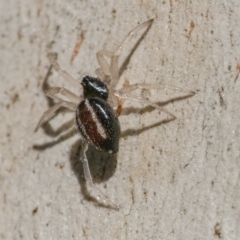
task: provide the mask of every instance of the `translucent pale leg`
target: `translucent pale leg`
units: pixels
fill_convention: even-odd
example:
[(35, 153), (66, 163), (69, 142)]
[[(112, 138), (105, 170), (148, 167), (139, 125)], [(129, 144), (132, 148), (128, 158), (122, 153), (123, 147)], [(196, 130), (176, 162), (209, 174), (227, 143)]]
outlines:
[(82, 88), (78, 81), (69, 74), (66, 71), (62, 70), (60, 66), (56, 60), (56, 53), (48, 53), (48, 55), (47, 55), (49, 59), (49, 60), (53, 67), (63, 79), (70, 83), (71, 85), (78, 89), (79, 92), (80, 90), (81, 92)]
[(77, 96), (77, 95), (66, 89), (62, 87), (53, 87), (45, 91), (46, 95), (47, 96), (54, 99), (61, 99), (55, 96), (56, 94), (60, 94), (64, 96), (74, 103), (77, 104), (82, 100), (82, 98)]
[(176, 118), (174, 115), (164, 108), (159, 106), (156, 104), (146, 99), (142, 99), (144, 98), (138, 96), (134, 96), (130, 94), (122, 94), (118, 92), (116, 92), (115, 95), (121, 99), (131, 100), (134, 101), (139, 102), (152, 106), (161, 112), (165, 112), (168, 115), (173, 119), (177, 119)]
[(64, 107), (70, 109), (71, 111), (75, 111), (76, 107), (76, 104), (70, 102), (64, 101), (62, 101), (56, 104), (52, 107), (46, 111), (45, 111), (40, 120), (35, 129), (35, 133), (43, 123), (44, 122), (50, 118), (51, 118), (51, 117), (59, 108)]
[(103, 73), (108, 76), (110, 75), (110, 67), (108, 63), (104, 57), (105, 56), (109, 57), (110, 58), (111, 58), (113, 54), (114, 53), (107, 50), (103, 49), (101, 50), (96, 54), (98, 62)]
[[(119, 72), (118, 63), (118, 59), (121, 54), (123, 50), (135, 34), (142, 28), (146, 26), (149, 26), (153, 21), (153, 19), (151, 19), (141, 24), (132, 30), (131, 30), (123, 41), (117, 48), (114, 52), (109, 51), (104, 49), (98, 52), (97, 54), (97, 58), (102, 71), (104, 74), (109, 76), (110, 74), (111, 81), (111, 85), (112, 89), (115, 89), (119, 79)], [(110, 67), (107, 61), (105, 60), (104, 56), (109, 57), (110, 59)]]
[(133, 37), (138, 31), (144, 27), (148, 26), (153, 23), (153, 19), (151, 19), (147, 21), (134, 28), (134, 29), (129, 32), (127, 36), (124, 40), (114, 52), (112, 58), (111, 56), (110, 69), (111, 75), (113, 83), (114, 89), (118, 81), (119, 77), (118, 60), (118, 59), (121, 54), (123, 50)]
[(129, 93), (135, 90), (140, 89), (152, 89), (161, 90), (165, 88), (166, 88), (182, 92), (190, 93), (188, 94), (193, 95), (195, 94), (195, 92), (190, 90), (178, 87), (170, 86), (171, 85), (157, 84), (141, 84), (135, 83), (137, 84), (134, 84), (124, 87), (117, 91), (120, 92), (122, 94)]
[(83, 165), (85, 180), (86, 178), (87, 183), (91, 185), (91, 187), (93, 187), (99, 195), (101, 199), (102, 199), (105, 204), (105, 201), (108, 205), (114, 209), (118, 210), (120, 208), (115, 204), (107, 197), (97, 188), (93, 182), (89, 166), (88, 161), (86, 154), (86, 152), (88, 148), (88, 144), (87, 142), (83, 140), (82, 142), (81, 155), (81, 160)]
[(141, 29), (146, 26), (149, 26), (154, 20), (155, 19), (151, 19), (139, 25), (129, 32), (127, 36), (122, 43), (123, 44), (120, 44), (116, 51), (114, 53), (115, 56), (119, 56), (120, 55), (122, 51), (128, 43), (137, 32)]
[[(131, 98), (131, 97), (135, 98), (135, 101), (143, 102), (144, 103), (149, 104), (161, 111), (163, 111), (172, 117), (176, 118), (175, 117), (175, 116), (165, 109), (151, 102), (146, 99), (139, 97), (141, 96), (136, 97), (131, 95), (126, 95), (129, 94), (129, 93), (138, 89), (153, 89), (157, 90), (157, 89), (161, 90), (165, 88), (167, 88), (178, 91), (188, 93), (188, 96), (192, 96), (196, 93), (193, 91), (181, 88), (168, 85), (160, 84), (140, 84), (136, 83), (138, 84), (134, 84), (126, 86), (125, 86), (116, 92), (118, 93), (114, 94), (120, 98), (124, 99)], [(117, 115), (120, 115), (123, 103), (119, 105), (117, 111)], [(125, 98), (124, 96), (125, 94)]]

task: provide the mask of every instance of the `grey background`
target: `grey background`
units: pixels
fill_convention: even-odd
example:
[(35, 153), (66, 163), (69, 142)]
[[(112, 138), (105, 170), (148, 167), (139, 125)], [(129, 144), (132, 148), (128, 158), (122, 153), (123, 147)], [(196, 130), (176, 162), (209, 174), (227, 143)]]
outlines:
[[(240, 231), (240, 158), (239, 135), (240, 77), (238, 77), (240, 60), (240, 4), (239, 0), (197, 1), (126, 1), (59, 1), (29, 0), (15, 1), (0, 1), (0, 79), (1, 83), (0, 94), (0, 239), (170, 239), (239, 239)], [(153, 102), (164, 102), (167, 109), (178, 117), (175, 121), (165, 122), (167, 116), (141, 104), (124, 103), (125, 109), (120, 119), (123, 134), (117, 159), (112, 159), (106, 164), (109, 157), (92, 150), (88, 152), (91, 168), (100, 189), (121, 208), (117, 211), (97, 206), (95, 202), (85, 198), (86, 189), (78, 156), (79, 140), (77, 135), (64, 137), (64, 130), (73, 124), (73, 115), (64, 110), (36, 133), (34, 129), (41, 115), (51, 104), (44, 95), (43, 88), (50, 86), (69, 86), (53, 71), (48, 74), (50, 65), (46, 56), (49, 51), (57, 52), (60, 65), (79, 80), (86, 74), (94, 76), (94, 71), (98, 66), (95, 55), (98, 50), (105, 48), (112, 50), (117, 46), (131, 29), (150, 18), (155, 19), (151, 28), (134, 52), (127, 67), (121, 77), (121, 81), (127, 80), (131, 83), (160, 83), (197, 91), (195, 97), (180, 99), (183, 93), (161, 90), (145, 92)], [(71, 65), (70, 58), (80, 33), (84, 33), (84, 40), (77, 56)], [(138, 38), (135, 38), (123, 53), (121, 63), (127, 58)]]

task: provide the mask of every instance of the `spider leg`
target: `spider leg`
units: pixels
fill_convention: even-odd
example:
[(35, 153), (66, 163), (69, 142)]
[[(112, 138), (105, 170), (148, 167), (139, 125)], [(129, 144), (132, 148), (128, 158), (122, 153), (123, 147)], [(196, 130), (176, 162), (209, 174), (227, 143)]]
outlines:
[(60, 94), (64, 96), (69, 100), (76, 104), (80, 102), (81, 100), (82, 99), (75, 94), (65, 88), (61, 87), (53, 87), (45, 91), (46, 96), (50, 97), (51, 98), (60, 100), (62, 100), (54, 95), (59, 94)]
[(112, 80), (112, 84), (115, 89), (115, 87), (119, 79), (119, 75), (118, 60), (123, 50), (130, 41), (139, 30), (146, 26), (147, 26), (151, 25), (154, 19), (151, 19), (147, 21), (134, 28), (135, 29), (131, 30), (123, 41), (117, 48), (113, 53), (110, 63), (110, 71)]
[(104, 57), (105, 56), (112, 58), (114, 53), (104, 49), (101, 49), (97, 54), (97, 59), (100, 66), (100, 68), (99, 68), (95, 71), (97, 75), (103, 82), (107, 83), (110, 91), (109, 92), (109, 103), (113, 106), (117, 106), (118, 104), (118, 99), (111, 93), (114, 92), (118, 79), (119, 72), (118, 65), (117, 68), (115, 71), (117, 75), (117, 81), (115, 81), (116, 84), (112, 84), (114, 83), (114, 81), (112, 81), (112, 73), (111, 73), (109, 64)]
[(120, 116), (122, 109), (125, 99), (121, 98), (120, 100), (119, 98), (119, 101), (116, 111), (115, 111), (117, 116)]
[[(114, 52), (109, 51), (104, 49), (99, 51), (97, 54), (97, 57), (101, 70), (97, 70), (97, 74), (101, 75), (101, 71), (106, 76), (110, 76), (111, 80), (111, 84), (110, 85), (112, 89), (115, 89), (119, 79), (119, 73), (118, 60), (123, 50), (135, 34), (142, 28), (146, 26), (148, 26), (153, 22), (153, 18), (141, 24), (129, 32), (127, 36), (124, 40), (117, 48)], [(110, 58), (110, 64), (108, 63), (104, 57), (104, 56)]]
[(130, 94), (122, 94), (118, 92), (115, 93), (115, 94), (118, 98), (123, 99), (130, 100), (143, 103), (148, 105), (152, 106), (161, 112), (163, 112), (170, 116), (172, 119), (173, 120), (177, 118), (174, 115), (164, 108), (159, 106), (156, 104), (148, 100), (138, 96), (134, 96)]
[(103, 199), (103, 202), (107, 202), (112, 208), (117, 210), (120, 208), (116, 205), (106, 196), (97, 188), (93, 182), (89, 166), (88, 161), (86, 154), (86, 152), (88, 148), (88, 144), (87, 142), (83, 140), (82, 142), (81, 155), (81, 160), (83, 165), (85, 180), (86, 178), (87, 183), (91, 185), (96, 191), (100, 197), (101, 198)]
[(97, 68), (95, 71), (95, 73), (99, 79), (101, 79), (104, 83), (108, 85), (110, 82), (110, 76), (109, 76), (105, 74), (104, 73), (102, 70), (102, 68)]
[(142, 84), (136, 83), (131, 85), (125, 86), (119, 90), (117, 91), (120, 92), (122, 94), (129, 93), (135, 90), (140, 89), (157, 89), (161, 90), (165, 88), (166, 88), (182, 92), (185, 92), (189, 94), (190, 95), (194, 95), (195, 93), (195, 92), (190, 90), (178, 87), (170, 86), (171, 85), (157, 84)]
[(109, 64), (104, 57), (105, 56), (111, 58), (112, 58), (113, 54), (114, 53), (105, 49), (103, 49), (101, 50), (96, 54), (98, 62), (100, 66), (100, 69), (97, 69), (97, 72), (101, 70), (104, 75), (108, 76), (112, 73), (110, 73), (110, 68)]
[(54, 53), (48, 53), (48, 55), (47, 55), (49, 59), (49, 60), (53, 67), (63, 79), (70, 83), (70, 84), (76, 88), (80, 91), (82, 90), (82, 88), (78, 81), (65, 71), (61, 69), (61, 68), (56, 59), (56, 54)]
[(142, 28), (146, 26), (149, 26), (154, 20), (155, 19), (151, 19), (139, 25), (129, 32), (128, 34), (122, 43), (123, 44), (120, 44), (116, 51), (115, 50), (114, 55), (118, 56), (120, 55), (122, 51), (128, 43), (137, 32)]
[[(161, 89), (167, 88), (178, 91), (188, 93), (187, 97), (188, 96), (192, 96), (195, 95), (195, 92), (193, 91), (181, 88), (168, 85), (160, 84), (143, 84), (135, 83), (137, 84), (128, 85), (123, 87), (117, 91), (118, 93), (114, 95), (121, 94), (121, 98), (119, 102), (118, 107), (116, 111), (117, 116), (119, 116), (121, 112), (123, 104), (123, 99), (122, 95), (127, 94), (138, 89), (158, 89), (163, 90)], [(160, 107), (157, 105), (145, 99), (143, 99), (141, 100), (141, 97), (135, 97), (139, 100), (134, 100), (136, 101), (140, 101), (140, 100), (155, 107), (158, 106), (158, 110)], [(169, 113), (166, 109), (162, 108), (161, 109), (163, 110), (160, 110), (165, 112), (172, 117), (173, 117), (173, 115)], [(127, 98), (129, 98), (128, 96)], [(126, 100), (126, 97), (125, 98)], [(174, 117), (175, 119), (175, 116)]]
[(52, 107), (46, 111), (45, 111), (40, 120), (35, 129), (35, 133), (43, 123), (44, 122), (52, 116), (59, 108), (64, 107), (70, 109), (71, 111), (75, 111), (76, 107), (76, 104), (69, 102), (65, 101), (62, 101), (56, 104)]

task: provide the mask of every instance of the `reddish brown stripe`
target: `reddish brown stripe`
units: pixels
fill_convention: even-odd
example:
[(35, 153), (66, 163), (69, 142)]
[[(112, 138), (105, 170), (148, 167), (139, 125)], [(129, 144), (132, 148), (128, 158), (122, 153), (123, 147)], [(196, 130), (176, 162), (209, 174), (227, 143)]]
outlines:
[(98, 119), (94, 119), (93, 116), (92, 112), (89, 109), (89, 105), (88, 101), (86, 104), (87, 99), (79, 105), (77, 113), (77, 120), (79, 125), (79, 129), (81, 133), (83, 136), (84, 137), (95, 145), (98, 146), (106, 139), (99, 133), (97, 125), (98, 124), (102, 124), (99, 122), (97, 123)]

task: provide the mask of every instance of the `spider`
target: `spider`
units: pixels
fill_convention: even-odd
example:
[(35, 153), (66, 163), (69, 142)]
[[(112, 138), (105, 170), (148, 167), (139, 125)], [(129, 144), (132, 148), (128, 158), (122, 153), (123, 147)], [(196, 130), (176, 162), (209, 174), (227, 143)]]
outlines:
[[(158, 84), (135, 84), (124, 86), (119, 90), (115, 90), (119, 80), (119, 73), (118, 60), (123, 50), (135, 34), (141, 29), (145, 27), (149, 28), (154, 19), (150, 19), (131, 30), (120, 45), (113, 52), (103, 49), (96, 53), (97, 59), (100, 66), (96, 71), (96, 77), (85, 76), (82, 80), (81, 84), (69, 74), (61, 68), (56, 59), (56, 53), (49, 53), (48, 57), (53, 67), (61, 77), (79, 91), (83, 91), (83, 96), (77, 95), (63, 87), (53, 87), (45, 91), (47, 97), (58, 100), (58, 102), (43, 114), (35, 130), (36, 132), (42, 124), (46, 121), (59, 109), (63, 107), (75, 112), (75, 116), (76, 128), (80, 134), (82, 143), (81, 150), (81, 160), (83, 165), (84, 175), (87, 183), (93, 187), (97, 192), (102, 201), (112, 208), (119, 209), (117, 205), (114, 203), (95, 186), (91, 174), (86, 153), (89, 143), (97, 149), (113, 154), (117, 154), (120, 135), (120, 125), (118, 119), (118, 115), (120, 114), (124, 100), (129, 100), (141, 102), (152, 106), (161, 112), (164, 112), (172, 118), (170, 119), (175, 119), (175, 116), (164, 108), (140, 96), (136, 96), (131, 94), (134, 90), (139, 89), (160, 88)], [(170, 86), (164, 86), (187, 92), (193, 96), (194, 92)], [(60, 94), (70, 101), (65, 101), (55, 95)], [(106, 57), (110, 58), (110, 63), (107, 62)]]

